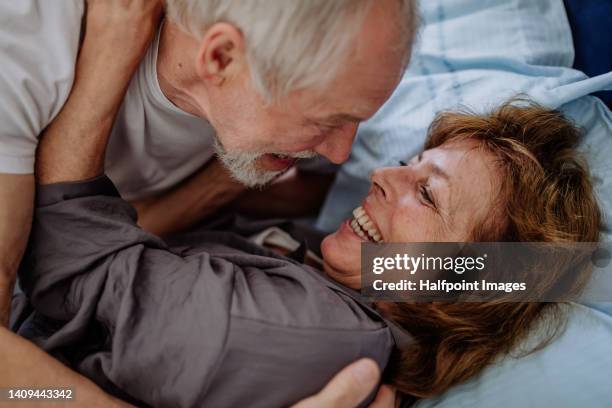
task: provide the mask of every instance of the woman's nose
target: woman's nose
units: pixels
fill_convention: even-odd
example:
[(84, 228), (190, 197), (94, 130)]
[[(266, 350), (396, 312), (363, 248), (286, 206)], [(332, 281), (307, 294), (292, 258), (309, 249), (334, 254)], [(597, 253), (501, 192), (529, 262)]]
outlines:
[(370, 178), (372, 185), (380, 190), (385, 198), (388, 199), (392, 196), (393, 186), (393, 179), (391, 169), (393, 168), (386, 167), (378, 168), (372, 171)]
[(370, 175), (370, 180), (373, 182), (378, 182), (383, 180), (384, 174), (386, 168), (377, 168), (372, 171)]
[(383, 188), (386, 192), (391, 194), (402, 186), (406, 186), (406, 183), (413, 183), (415, 179), (415, 171), (407, 166), (396, 166), (394, 167), (384, 167), (373, 170), (370, 177), (371, 181)]

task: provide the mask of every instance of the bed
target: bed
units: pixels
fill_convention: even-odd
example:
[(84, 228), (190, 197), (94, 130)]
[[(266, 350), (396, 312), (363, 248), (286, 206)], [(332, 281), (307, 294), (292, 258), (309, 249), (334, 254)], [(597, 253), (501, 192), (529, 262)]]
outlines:
[[(609, 33), (612, 22), (612, 0), (529, 0), (421, 0), (423, 23), (420, 39), (409, 68), (393, 96), (374, 117), (360, 127), (355, 147), (349, 160), (341, 167), (317, 221), (318, 228), (330, 231), (348, 215), (367, 193), (369, 173), (376, 167), (392, 165), (417, 153), (422, 147), (428, 126), (437, 111), (465, 106), (477, 111), (489, 108), (516, 94), (527, 94), (543, 105), (561, 110), (585, 131), (581, 147), (590, 162), (596, 191), (607, 220), (603, 239), (612, 242), (612, 114), (609, 108), (612, 85), (612, 37)], [(498, 407), (535, 406), (576, 407), (612, 405), (612, 388), (607, 375), (612, 371), (612, 302), (570, 306), (567, 328), (559, 338), (543, 350), (522, 358), (508, 357), (497, 362), (475, 378), (450, 390), (439, 397), (418, 401), (417, 408), (494, 406)]]

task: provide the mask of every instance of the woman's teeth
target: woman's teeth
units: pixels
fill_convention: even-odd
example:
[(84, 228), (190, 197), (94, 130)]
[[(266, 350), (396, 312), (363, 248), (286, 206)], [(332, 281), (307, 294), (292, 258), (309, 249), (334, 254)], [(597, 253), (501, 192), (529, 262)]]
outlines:
[(382, 242), (382, 237), (380, 233), (374, 224), (370, 219), (361, 205), (353, 211), (354, 220), (351, 220), (350, 225), (351, 227), (360, 238), (374, 242)]

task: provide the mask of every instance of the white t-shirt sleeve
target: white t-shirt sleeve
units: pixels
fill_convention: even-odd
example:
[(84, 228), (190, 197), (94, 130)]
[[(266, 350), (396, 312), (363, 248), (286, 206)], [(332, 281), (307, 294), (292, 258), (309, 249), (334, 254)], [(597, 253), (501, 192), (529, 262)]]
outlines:
[(80, 41), (81, 23), (84, 11), (84, 0), (0, 0), (0, 173), (28, 174), (33, 172), (36, 146), (41, 132), (57, 114), (65, 102), (69, 93), (73, 82), (76, 58)]

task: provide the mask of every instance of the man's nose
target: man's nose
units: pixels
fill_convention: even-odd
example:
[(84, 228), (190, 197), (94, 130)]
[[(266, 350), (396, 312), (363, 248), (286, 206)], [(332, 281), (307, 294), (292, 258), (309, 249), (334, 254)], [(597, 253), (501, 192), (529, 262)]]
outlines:
[(333, 164), (341, 164), (348, 159), (356, 133), (358, 126), (358, 124), (351, 123), (344, 126), (336, 132), (330, 135), (321, 143), (315, 147), (315, 151), (329, 159)]

